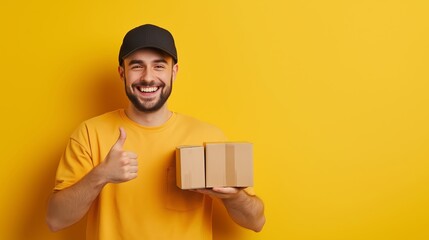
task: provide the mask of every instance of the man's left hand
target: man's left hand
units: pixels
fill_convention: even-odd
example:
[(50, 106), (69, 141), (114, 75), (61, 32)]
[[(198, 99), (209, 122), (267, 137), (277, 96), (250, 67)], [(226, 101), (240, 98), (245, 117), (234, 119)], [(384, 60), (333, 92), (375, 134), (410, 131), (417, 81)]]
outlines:
[(211, 197), (215, 197), (221, 199), (229, 199), (238, 197), (239, 193), (245, 188), (231, 187), (213, 187), (215, 188), (207, 189), (196, 189), (191, 191), (198, 192), (204, 194), (205, 194)]

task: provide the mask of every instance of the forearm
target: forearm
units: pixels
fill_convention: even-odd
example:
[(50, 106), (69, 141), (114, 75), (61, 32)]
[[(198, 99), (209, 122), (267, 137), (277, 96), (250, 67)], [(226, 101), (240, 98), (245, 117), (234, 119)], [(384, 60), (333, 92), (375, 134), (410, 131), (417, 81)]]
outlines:
[(248, 195), (245, 191), (240, 191), (235, 198), (228, 198), (222, 199), (223, 203), (227, 210), (231, 218), (238, 224), (244, 227), (252, 230), (257, 232), (261, 231), (265, 223), (264, 208), (263, 202), (257, 197)]
[(106, 183), (103, 179), (100, 169), (95, 168), (78, 182), (70, 187), (52, 194), (52, 195), (49, 201), (46, 219), (49, 227), (52, 231), (57, 231), (69, 226), (77, 222), (87, 213), (93, 202), (97, 197)]

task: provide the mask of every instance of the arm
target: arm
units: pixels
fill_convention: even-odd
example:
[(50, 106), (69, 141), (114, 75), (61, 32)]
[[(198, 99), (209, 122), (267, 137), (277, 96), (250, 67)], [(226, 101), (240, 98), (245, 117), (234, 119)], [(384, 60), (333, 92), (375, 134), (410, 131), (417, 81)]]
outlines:
[(243, 227), (250, 229), (256, 232), (261, 231), (265, 223), (264, 206), (262, 200), (255, 196), (248, 195), (242, 188), (235, 188), (227, 187), (225, 188), (201, 189), (195, 191), (205, 194), (219, 198), (223, 203), (229, 215), (235, 222)]
[(52, 194), (51, 198), (49, 200), (46, 220), (50, 229), (53, 231), (58, 231), (75, 223), (81, 219), (87, 212), (93, 202), (107, 183), (103, 178), (98, 167), (96, 167), (78, 182), (70, 187)]
[(121, 150), (126, 139), (126, 132), (121, 128), (119, 137), (117, 141), (112, 147), (105, 160), (95, 167), (79, 181), (73, 185), (60, 191), (53, 193), (49, 201), (46, 219), (49, 228), (53, 231), (58, 231), (75, 223), (81, 219), (88, 211), (92, 204), (106, 184), (111, 183), (119, 183), (128, 181), (137, 177), (138, 166), (137, 165), (137, 155), (132, 152), (128, 152)]

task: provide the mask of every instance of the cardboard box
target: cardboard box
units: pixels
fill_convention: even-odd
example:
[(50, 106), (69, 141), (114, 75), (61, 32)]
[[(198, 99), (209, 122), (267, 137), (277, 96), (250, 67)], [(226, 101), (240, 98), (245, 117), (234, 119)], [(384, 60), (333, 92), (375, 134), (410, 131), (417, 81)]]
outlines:
[(229, 142), (231, 143), (205, 143), (206, 184), (206, 188), (219, 187), (246, 187), (253, 186), (253, 145), (250, 143)]
[(176, 184), (179, 188), (184, 189), (190, 189), (205, 188), (205, 171), (204, 150), (204, 146), (180, 146), (176, 148)]

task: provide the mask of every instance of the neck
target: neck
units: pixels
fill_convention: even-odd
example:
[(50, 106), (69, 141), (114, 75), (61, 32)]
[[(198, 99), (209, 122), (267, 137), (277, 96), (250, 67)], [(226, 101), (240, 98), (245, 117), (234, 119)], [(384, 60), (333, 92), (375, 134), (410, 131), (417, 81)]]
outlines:
[(161, 108), (158, 110), (154, 112), (142, 112), (137, 109), (131, 104), (129, 104), (129, 105), (125, 110), (126, 115), (133, 121), (143, 126), (150, 127), (154, 127), (159, 126), (163, 124), (171, 117), (172, 113), (167, 107), (166, 104)]

